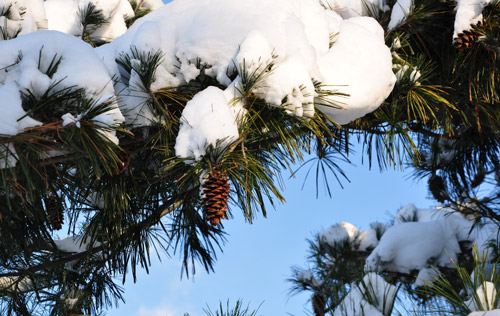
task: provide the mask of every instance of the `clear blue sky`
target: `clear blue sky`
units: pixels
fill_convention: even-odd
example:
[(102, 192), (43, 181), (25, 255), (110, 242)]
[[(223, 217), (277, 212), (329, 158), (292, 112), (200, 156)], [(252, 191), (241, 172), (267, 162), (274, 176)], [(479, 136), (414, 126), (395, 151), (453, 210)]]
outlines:
[(305, 267), (308, 243), (306, 239), (311, 238), (314, 233), (336, 223), (344, 221), (350, 222), (361, 228), (368, 228), (370, 223), (377, 221), (388, 222), (399, 208), (409, 203), (413, 203), (420, 207), (427, 207), (435, 203), (427, 198), (428, 194), (425, 183), (412, 181), (410, 172), (392, 171), (379, 172), (378, 167), (370, 170), (360, 162), (360, 153), (351, 157), (352, 165), (343, 164), (351, 183), (344, 181), (345, 187), (335, 186), (332, 199), (323, 194), (316, 200), (314, 183), (310, 180), (303, 191), (302, 188), (305, 172), (301, 172), (296, 179), (287, 179), (285, 195), (287, 202), (269, 213), (267, 219), (260, 216), (252, 225), (245, 223), (241, 214), (234, 212), (234, 219), (223, 222), (229, 237), (223, 253), (219, 253), (214, 273), (206, 274), (200, 266), (194, 278), (180, 278), (181, 262), (180, 257), (168, 258), (164, 257), (161, 262), (155, 261), (148, 275), (143, 271), (139, 272), (137, 283), (131, 282), (131, 277), (125, 285), (125, 304), (121, 303), (119, 308), (108, 311), (107, 316), (183, 316), (186, 312), (193, 316), (204, 316), (203, 308), (208, 305), (214, 310), (220, 301), (226, 302), (229, 298), (232, 303), (241, 298), (253, 308), (262, 303), (258, 315), (268, 316), (287, 315), (306, 315), (307, 294), (289, 296), (290, 284), (286, 281), (291, 275), (291, 267), (297, 265)]

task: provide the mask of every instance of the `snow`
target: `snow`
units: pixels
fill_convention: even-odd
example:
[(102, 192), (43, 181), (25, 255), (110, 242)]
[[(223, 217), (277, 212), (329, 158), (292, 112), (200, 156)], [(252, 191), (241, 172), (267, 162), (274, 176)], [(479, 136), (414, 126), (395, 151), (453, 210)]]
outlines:
[(500, 309), (493, 309), (495, 310), (485, 311), (476, 311), (469, 314), (468, 316), (500, 316)]
[(395, 74), (398, 83), (404, 79), (409, 78), (406, 80), (408, 80), (415, 85), (420, 85), (419, 78), (420, 80), (421, 75), (420, 71), (415, 67), (411, 67), (410, 65), (402, 65), (396, 64), (393, 69), (397, 72)]
[(494, 283), (486, 281), (482, 284), (476, 289), (476, 295), (471, 297), (470, 299), (465, 302), (466, 306), (472, 311), (482, 311), (491, 310), (495, 309), (498, 302), (497, 292)]
[(438, 277), (440, 272), (433, 268), (422, 268), (424, 269), (420, 270), (417, 276), (416, 280), (414, 284), (416, 287), (427, 286), (431, 285)]
[(428, 271), (424, 270), (431, 265), (437, 267), (454, 267), (452, 260), (456, 262), (457, 256), (461, 251), (458, 242), (465, 241), (476, 243), (480, 254), (488, 250), (488, 242), (498, 242), (498, 228), (494, 223), (488, 222), (482, 225), (473, 226), (473, 222), (454, 210), (446, 208), (426, 209), (419, 209), (411, 203), (401, 209), (395, 217), (393, 226), (387, 230), (366, 261), (365, 269), (369, 271), (376, 271), (385, 270), (404, 273), (408, 273), (413, 270), (418, 270), (422, 273), (421, 278), (427, 279)]
[(13, 167), (17, 164), (18, 156), (14, 147), (13, 144), (3, 144), (1, 145), (0, 146), (0, 169), (8, 168)]
[(375, 110), (388, 97), (394, 86), (396, 78), (392, 70), (392, 58), (389, 48), (384, 44), (383, 31), (379, 24), (366, 23), (372, 20), (366, 17), (358, 17), (343, 21), (340, 25), (340, 31), (330, 52), (321, 59), (321, 72), (324, 79), (323, 83), (332, 86), (341, 92), (349, 95), (348, 97), (338, 96), (333, 96), (329, 98), (333, 103), (340, 104), (343, 109), (325, 106), (320, 106), (320, 109), (330, 116), (339, 124), (346, 124), (355, 119)]
[(79, 129), (81, 125), (80, 124), (81, 114), (77, 115), (76, 118), (73, 114), (69, 113), (65, 113), (61, 118), (63, 121), (62, 125), (65, 126), (72, 124), (75, 124)]
[(456, 0), (457, 3), (453, 37), (454, 39), (461, 33), (465, 30), (470, 30), (472, 25), (474, 25), (483, 20), (482, 12), (483, 8), (491, 2), (491, 0)]
[[(43, 9), (43, 0), (0, 0), (0, 12), (4, 11), (8, 8), (10, 8), (10, 16), (0, 16), (0, 26), (4, 29), (0, 33), (0, 40), (6, 40), (14, 37), (18, 34), (21, 35), (33, 32), (40, 29), (47, 29), (47, 20), (45, 16), (45, 12)], [(4, 31), (7, 35), (7, 38), (3, 38)]]
[(312, 285), (312, 286), (317, 287), (321, 286), (324, 283), (320, 280), (316, 279), (313, 275), (311, 271), (307, 270), (302, 270), (297, 273), (297, 280), (301, 282), (305, 282)]
[(319, 235), (319, 240), (333, 246), (344, 243), (345, 241), (352, 242), (356, 239), (358, 232), (357, 228), (353, 225), (347, 222), (343, 222), (340, 224), (336, 224), (331, 226)]
[[(164, 55), (163, 61), (158, 68), (152, 86), (153, 91), (162, 87), (183, 85), (196, 78), (201, 73), (198, 64), (203, 65), (205, 75), (215, 78), (221, 86), (240, 88), (242, 83), (242, 68), (263, 76), (252, 92), (272, 105), (282, 108), (289, 114), (307, 117), (314, 115), (313, 103), (317, 95), (313, 83), (318, 80), (329, 89), (349, 93), (350, 97), (341, 99), (346, 110), (328, 111), (334, 120), (344, 124), (377, 108), (391, 91), (395, 81), (389, 49), (384, 45), (383, 30), (374, 19), (363, 17), (343, 21), (341, 17), (331, 10), (326, 10), (313, 0), (285, 0), (273, 1), (257, 0), (251, 3), (246, 1), (212, 0), (196, 1), (195, 0), (175, 1), (157, 9), (135, 23), (126, 33), (109, 44), (99, 47), (97, 51), (111, 72), (121, 78), (124, 100), (138, 107), (144, 102), (136, 93), (128, 75), (121, 73), (115, 62), (116, 57), (130, 52), (130, 47), (139, 47), (144, 51), (161, 51)], [(134, 113), (148, 118), (138, 121), (132, 113), (127, 121), (137, 125), (148, 124), (149, 114), (147, 110)], [(331, 33), (339, 33), (336, 43), (329, 49)], [(231, 80), (229, 75), (236, 72), (240, 75)]]
[(393, 7), (392, 8), (391, 17), (390, 21), (388, 25), (388, 29), (390, 30), (394, 28), (404, 21), (409, 14), (410, 14), (410, 10), (413, 4), (413, 0), (397, 0)]
[(206, 152), (207, 147), (211, 145), (220, 148), (224, 148), (239, 137), (238, 128), (234, 117), (224, 93), (221, 89), (214, 87), (209, 87), (198, 93), (187, 103), (185, 108), (182, 113), (181, 122), (178, 135), (176, 139), (175, 152), (179, 157), (199, 160)]
[(426, 267), (431, 264), (447, 267), (454, 267), (450, 257), (456, 261), (460, 249), (457, 238), (439, 222), (409, 222), (391, 226), (381, 238), (380, 242), (366, 260), (365, 267), (366, 271), (373, 271), (386, 270), (404, 273), (408, 273), (413, 270), (419, 270)]
[(108, 21), (91, 33), (91, 40), (111, 41), (115, 38), (125, 33), (127, 29), (125, 22), (126, 17), (133, 17), (134, 13), (128, 0), (47, 0), (44, 2), (48, 23), (49, 29), (56, 30), (77, 36), (82, 36), (83, 28), (79, 15), (82, 10), (85, 10), (90, 2), (94, 5), (96, 9), (101, 11), (102, 16)]
[[(21, 93), (29, 90), (37, 97), (42, 96), (51, 86), (55, 90), (71, 87), (84, 88), (88, 98), (95, 100), (97, 104), (111, 101), (116, 99), (111, 77), (108, 73), (106, 67), (89, 45), (73, 36), (53, 31), (38, 31), (10, 40), (0, 42), (0, 49), (2, 53), (0, 60), (0, 99), (4, 100), (0, 125), (0, 134), (13, 135), (22, 132), (27, 128), (41, 125), (41, 122), (29, 117), (22, 107)], [(117, 124), (123, 123), (124, 119), (116, 103), (113, 108), (105, 114)], [(61, 59), (56, 71), (50, 77), (47, 73), (47, 67), (55, 60)]]
[(343, 245), (346, 241), (348, 242), (359, 251), (368, 251), (376, 247), (379, 241), (377, 235), (378, 235), (377, 231), (383, 234), (386, 228), (384, 224), (378, 223), (372, 224), (372, 228), (364, 230), (359, 230), (353, 225), (343, 221), (342, 223), (333, 225), (322, 232), (319, 236), (319, 240), (332, 246)]
[(371, 316), (390, 315), (392, 310), (397, 291), (396, 287), (388, 283), (378, 274), (371, 272), (365, 275), (360, 283), (351, 287), (351, 291), (346, 296), (334, 311), (333, 316)]
[(360, 16), (365, 16), (369, 15), (371, 9), (385, 9), (385, 1), (381, 0), (320, 0), (323, 6), (336, 12), (344, 18), (348, 18)]
[(32, 289), (33, 285), (33, 284), (32, 280), (27, 277), (25, 277), (20, 280), (19, 281), (19, 277), (15, 277), (3, 276), (5, 277), (0, 277), (0, 290), (7, 291), (22, 291), (20, 292), (26, 291)]
[(357, 248), (361, 251), (365, 251), (370, 250), (376, 247), (379, 241), (377, 237), (377, 232), (373, 229), (368, 229), (366, 230), (362, 230), (360, 231), (358, 237), (357, 235), (357, 239), (359, 242), (359, 248)]
[(77, 235), (75, 236), (71, 236), (59, 239), (60, 240), (53, 240), (58, 249), (65, 252), (73, 253), (78, 253), (86, 251), (92, 247), (98, 247), (102, 243), (96, 242), (92, 245), (90, 245), (89, 241), (81, 235)]
[(164, 5), (162, 1), (160, 0), (139, 0), (138, 3), (140, 3), (140, 7), (143, 8), (150, 10), (155, 10), (163, 6)]

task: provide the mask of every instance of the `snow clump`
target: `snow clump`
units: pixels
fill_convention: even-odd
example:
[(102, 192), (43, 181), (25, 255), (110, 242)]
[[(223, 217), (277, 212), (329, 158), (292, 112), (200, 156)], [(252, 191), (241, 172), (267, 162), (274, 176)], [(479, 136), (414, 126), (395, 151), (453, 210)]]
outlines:
[[(0, 134), (12, 136), (22, 132), (27, 128), (38, 126), (43, 123), (33, 118), (23, 109), (22, 94), (28, 93), (38, 99), (45, 94), (54, 91), (76, 87), (84, 89), (87, 97), (94, 100), (98, 104), (115, 100), (112, 80), (102, 62), (88, 44), (72, 36), (52, 31), (38, 31), (10, 40), (0, 42), (0, 50), (2, 54), (0, 61), (0, 98), (3, 102), (2, 115), (0, 119)], [(124, 119), (116, 104), (111, 110), (96, 119), (100, 122), (107, 122), (114, 125), (122, 123)], [(109, 132), (109, 137), (114, 140), (114, 132)]]
[(179, 132), (176, 140), (175, 149), (176, 155), (183, 158), (193, 158), (198, 161), (206, 152), (207, 147), (212, 146), (215, 148), (224, 148), (239, 137), (238, 128), (234, 117), (224, 93), (221, 89), (214, 87), (209, 87), (195, 95), (195, 97), (187, 103), (181, 118)]
[(459, 213), (451, 209), (419, 209), (411, 204), (402, 208), (395, 218), (394, 223), (384, 234), (379, 243), (368, 257), (364, 267), (368, 271), (378, 271), (383, 270), (404, 273), (408, 273), (414, 270), (421, 271), (431, 266), (440, 267), (454, 267), (453, 261), (457, 261), (457, 255), (462, 251), (458, 243), (465, 241), (476, 244), (480, 253), (487, 252), (488, 244), (491, 240), (496, 241), (498, 230), (492, 222), (481, 226), (474, 226), (472, 222)]
[(17, 36), (33, 32), (42, 29), (47, 29), (47, 20), (46, 18), (42, 0), (0, 0), (0, 26), (2, 30), (0, 33), (0, 40), (7, 40)]
[(123, 34), (128, 30), (124, 19), (134, 17), (134, 12), (128, 0), (47, 0), (44, 2), (48, 23), (49, 30), (56, 30), (77, 36), (82, 36), (83, 28), (81, 16), (92, 6), (106, 22), (96, 29), (92, 29), (93, 25), (88, 25), (87, 31), (89, 31), (92, 40), (111, 41), (115, 38)]
[[(367, 315), (376, 316), (390, 315), (392, 310), (397, 291), (396, 287), (388, 283), (378, 274), (371, 272), (365, 275), (359, 284), (352, 286), (351, 290), (337, 307), (334, 311), (334, 316), (363, 316)], [(371, 302), (366, 299), (369, 297)]]
[(489, 0), (456, 0), (457, 4), (456, 9), (456, 15), (454, 24), (454, 28), (453, 39), (457, 38), (459, 34), (466, 30), (470, 30), (472, 25), (482, 22), (483, 18), (482, 12), (485, 7), (493, 1)]

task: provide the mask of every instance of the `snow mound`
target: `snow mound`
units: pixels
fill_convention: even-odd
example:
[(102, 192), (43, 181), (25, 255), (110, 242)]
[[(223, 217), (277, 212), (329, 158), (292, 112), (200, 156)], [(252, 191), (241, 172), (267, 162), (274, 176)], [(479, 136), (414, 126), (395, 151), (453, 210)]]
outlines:
[(368, 271), (386, 270), (404, 273), (408, 273), (413, 270), (420, 270), (430, 264), (448, 267), (454, 267), (450, 257), (456, 261), (457, 255), (460, 251), (460, 247), (456, 238), (451, 232), (447, 230), (438, 222), (408, 222), (393, 226), (392, 225), (382, 237), (378, 245), (366, 260), (365, 267)]
[(378, 9), (385, 9), (385, 0), (320, 0), (321, 4), (326, 8), (330, 9), (338, 13), (344, 18), (348, 18), (360, 16), (365, 16), (369, 15), (370, 11)]
[[(77, 36), (82, 36), (83, 28), (81, 16), (88, 11), (89, 5), (94, 6), (96, 12), (100, 12), (101, 17), (107, 22), (103, 24), (96, 29), (90, 24), (86, 30), (89, 31), (91, 40), (96, 40), (108, 42), (125, 33), (127, 29), (125, 18), (134, 16), (134, 12), (128, 0), (47, 0), (44, 2), (48, 23), (49, 30), (56, 30)], [(155, 6), (154, 2), (148, 0), (148, 4)]]
[[(97, 52), (105, 62), (110, 72), (122, 79), (117, 91), (122, 91), (122, 101), (144, 108), (136, 113), (146, 118), (140, 121), (131, 116), (128, 121), (137, 125), (146, 125), (152, 115), (139, 99), (146, 96), (139, 96), (130, 77), (117, 64), (115, 59), (136, 49), (145, 52), (161, 52), (163, 57), (156, 70), (151, 90), (187, 84), (202, 74), (216, 79), (219, 87), (231, 87), (237, 91), (242, 87), (244, 75), (254, 72), (262, 75), (252, 92), (272, 105), (283, 109), (290, 114), (307, 117), (314, 115), (314, 102), (318, 95), (315, 83), (320, 82), (325, 90), (347, 93), (348, 97), (330, 98), (329, 102), (342, 103), (343, 110), (321, 107), (338, 123), (345, 124), (377, 108), (392, 90), (395, 80), (389, 48), (385, 46), (382, 29), (374, 19), (363, 17), (343, 21), (339, 15), (323, 7), (315, 0), (256, 0), (251, 2), (240, 0), (186, 0), (171, 2), (135, 22), (126, 33), (109, 44), (97, 48)], [(338, 34), (331, 49), (330, 37)]]
[(224, 148), (238, 138), (239, 134), (236, 122), (227, 100), (223, 91), (215, 87), (208, 87), (208, 88), (196, 94), (186, 105), (181, 118), (181, 123), (176, 141), (175, 148), (176, 155), (183, 158), (188, 158), (198, 160), (206, 153), (207, 147), (211, 145), (215, 148)]
[(388, 97), (394, 86), (396, 78), (392, 70), (392, 59), (390, 51), (384, 42), (382, 28), (372, 18), (364, 17), (356, 17), (341, 22), (339, 32), (329, 53), (322, 56), (320, 69), (324, 79), (323, 83), (331, 85), (340, 92), (348, 95), (347, 97), (341, 96), (332, 96), (328, 98), (333, 102), (341, 105), (342, 109), (321, 105), (320, 109), (331, 117), (339, 124), (346, 124), (355, 119), (373, 111)]
[(351, 290), (337, 307), (334, 311), (333, 316), (375, 316), (390, 315), (392, 310), (397, 291), (396, 287), (386, 282), (382, 277), (375, 273), (371, 272), (365, 275), (359, 284), (353, 286)]
[[(7, 135), (14, 135), (21, 132), (27, 128), (43, 124), (27, 115), (22, 106), (22, 93), (28, 93), (38, 99), (46, 93), (50, 96), (56, 90), (80, 88), (84, 89), (87, 97), (94, 100), (98, 104), (111, 101), (115, 99), (112, 81), (104, 65), (88, 44), (72, 36), (53, 31), (39, 31), (10, 40), (0, 42), (0, 50), (2, 54), (0, 61), (0, 98), (3, 102), (2, 115), (0, 119), (0, 134)], [(120, 124), (124, 119), (116, 104), (113, 109), (102, 115), (98, 121)]]
[(0, 25), (2, 29), (0, 33), (0, 40), (5, 40), (13, 38), (17, 36), (33, 32), (42, 29), (47, 29), (47, 20), (45, 16), (45, 12), (43, 6), (43, 0), (0, 0)]
[(466, 241), (477, 244), (479, 253), (487, 251), (489, 241), (498, 242), (498, 228), (492, 223), (486, 223), (482, 225), (473, 226), (473, 222), (454, 210), (445, 208), (441, 209), (418, 209), (412, 203), (401, 209), (395, 218), (394, 225), (385, 232), (378, 244), (366, 260), (365, 269), (369, 271), (375, 271), (386, 270), (395, 272), (408, 273), (413, 270), (419, 270), (423, 273), (427, 272), (422, 270), (431, 266), (442, 267), (454, 267), (453, 259), (456, 263), (457, 256), (461, 251), (459, 242)]
[(483, 20), (482, 12), (485, 6), (487, 6), (492, 0), (456, 0), (457, 4), (456, 9), (456, 15), (455, 19), (454, 28), (453, 39), (457, 38), (458, 34), (459, 34), (466, 30), (470, 30), (472, 25), (474, 25)]
[(341, 224), (336, 224), (331, 226), (319, 235), (319, 240), (333, 246), (343, 243), (347, 241), (352, 243), (356, 238), (358, 234), (358, 230), (355, 226), (351, 224), (346, 222), (342, 222)]

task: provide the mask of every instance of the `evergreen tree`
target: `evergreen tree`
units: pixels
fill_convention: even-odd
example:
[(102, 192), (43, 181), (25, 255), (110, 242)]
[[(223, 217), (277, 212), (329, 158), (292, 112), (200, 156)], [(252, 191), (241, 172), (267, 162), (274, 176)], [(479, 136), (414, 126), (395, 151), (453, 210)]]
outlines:
[[(499, 75), (498, 68), (500, 7), (497, 1), (473, 1), (473, 10), (463, 9), (464, 1), (414, 0), (409, 7), (407, 1), (351, 1), (345, 9), (334, 1), (282, 0), (274, 2), (178, 1), (147, 15), (160, 5), (155, 1), (69, 1), (67, 9), (52, 0), (1, 1), (0, 12), (0, 98), (7, 117), (0, 119), (0, 179), (0, 275), (1, 313), (7, 315), (67, 315), (96, 314), (121, 299), (122, 290), (115, 278), (125, 279), (129, 271), (135, 280), (138, 267), (148, 270), (152, 251), (183, 254), (185, 274), (193, 273), (196, 260), (208, 271), (214, 270), (214, 261), (225, 240), (223, 223), (237, 209), (250, 222), (269, 205), (282, 201), (281, 173), (302, 161), (306, 153), (316, 154), (316, 179), (345, 176), (335, 161), (347, 157), (353, 138), (363, 142), (366, 156), (383, 167), (412, 163), (420, 177), (429, 177), (429, 188), (437, 199), (472, 218), (475, 224), (498, 220), (498, 185), (485, 198), (477, 195), (498, 176)], [(316, 274), (297, 276), (297, 285), (314, 291), (313, 308), (317, 316), (331, 311), (353, 290), (352, 281), (365, 285), (359, 291), (386, 316), (391, 306), (374, 304), (380, 293), (370, 289), (379, 278), (376, 274), (363, 275), (361, 268), (370, 248), (359, 248), (356, 238), (345, 239), (342, 244), (312, 243), (319, 281)], [(53, 232), (67, 226), (70, 237), (55, 241)], [(239, 302), (232, 313), (249, 314)], [(325, 261), (334, 258), (338, 264), (333, 271)], [(70, 34), (39, 31), (46, 28), (59, 30)], [(390, 296), (394, 291), (388, 285), (383, 292)]]

